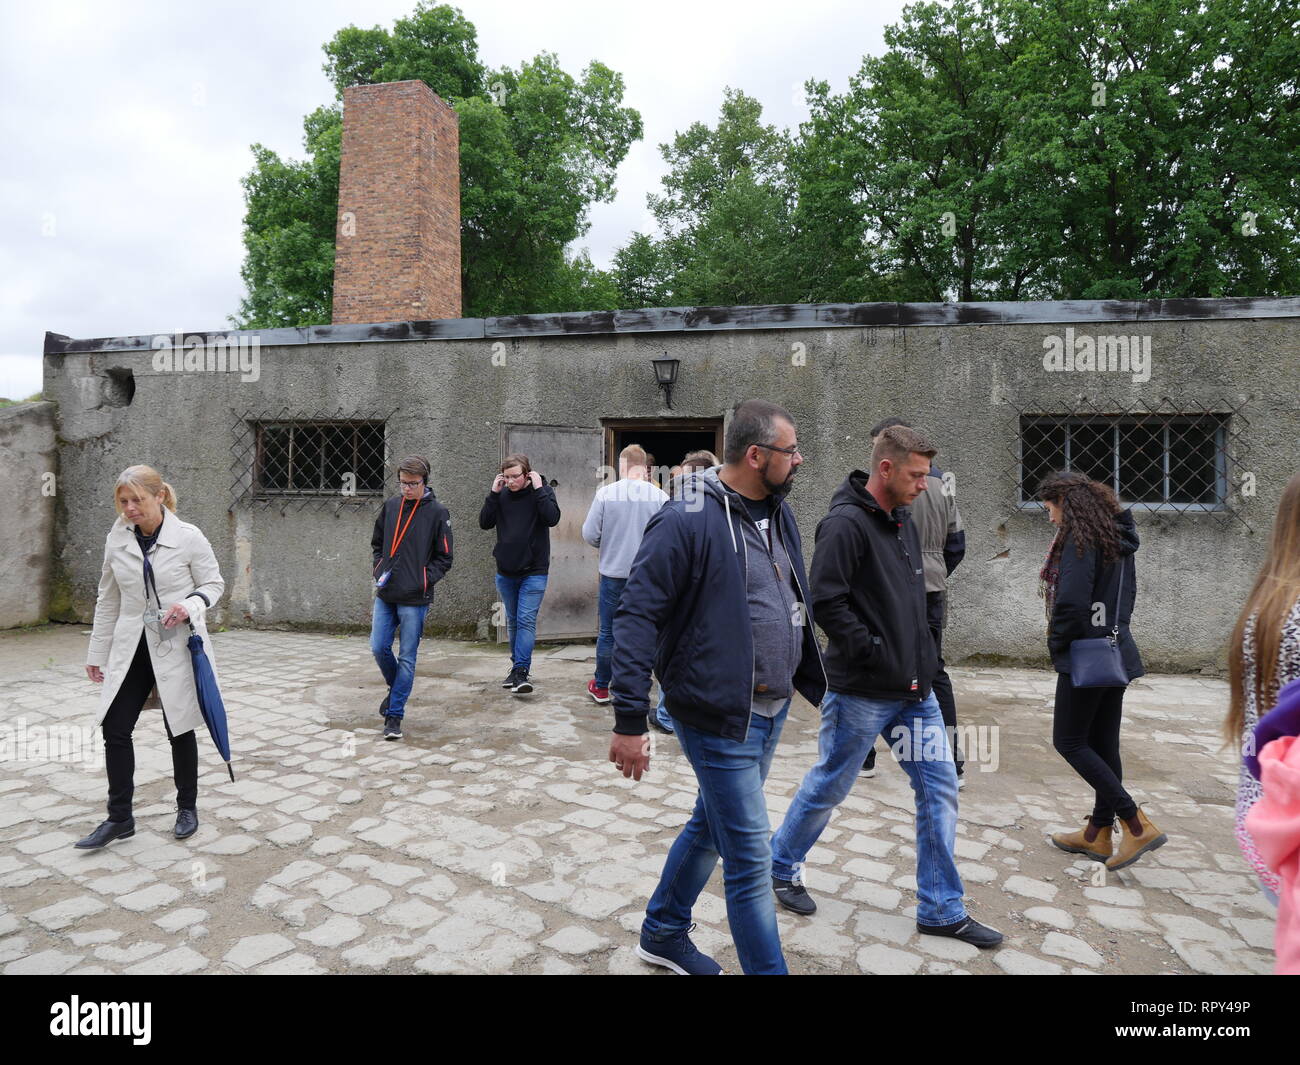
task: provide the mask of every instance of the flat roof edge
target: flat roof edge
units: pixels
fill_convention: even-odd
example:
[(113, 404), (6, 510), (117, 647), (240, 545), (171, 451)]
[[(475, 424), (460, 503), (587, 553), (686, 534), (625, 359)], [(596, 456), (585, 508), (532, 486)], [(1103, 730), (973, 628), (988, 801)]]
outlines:
[(339, 324), (254, 330), (200, 331), (77, 340), (51, 331), (45, 334), (44, 354), (148, 350), (176, 343), (176, 338), (201, 337), (204, 344), (223, 338), (255, 338), (260, 346), (276, 346), (476, 339), (504, 339), (543, 336), (634, 334), (739, 330), (996, 325), (1274, 318), (1300, 317), (1300, 297), (1236, 297), (1207, 299), (1031, 301), (1017, 302), (794, 304), (717, 307), (678, 307), (361, 324)]

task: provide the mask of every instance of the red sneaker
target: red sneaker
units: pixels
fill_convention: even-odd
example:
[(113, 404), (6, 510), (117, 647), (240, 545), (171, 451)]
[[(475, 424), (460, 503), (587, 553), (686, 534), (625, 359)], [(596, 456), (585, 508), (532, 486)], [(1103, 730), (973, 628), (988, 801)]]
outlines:
[(598, 687), (594, 678), (588, 682), (587, 690), (595, 702), (599, 704), (606, 704), (610, 702), (610, 698), (609, 689)]

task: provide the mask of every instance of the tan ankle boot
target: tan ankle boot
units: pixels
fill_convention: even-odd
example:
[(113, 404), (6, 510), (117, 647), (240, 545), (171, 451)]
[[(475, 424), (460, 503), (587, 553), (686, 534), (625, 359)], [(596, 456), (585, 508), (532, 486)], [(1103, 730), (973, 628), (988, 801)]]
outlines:
[(1085, 822), (1085, 827), (1076, 832), (1052, 834), (1051, 842), (1061, 850), (1071, 853), (1082, 854), (1096, 861), (1108, 862), (1113, 852), (1112, 826), (1098, 827), (1096, 839), (1089, 843), (1084, 835), (1090, 820)]
[(1141, 855), (1158, 848), (1167, 842), (1167, 838), (1150, 820), (1140, 808), (1136, 814), (1142, 829), (1141, 834), (1133, 835), (1126, 822), (1121, 818), (1122, 837), (1118, 851), (1106, 864), (1108, 870), (1115, 871), (1125, 868), (1135, 862)]

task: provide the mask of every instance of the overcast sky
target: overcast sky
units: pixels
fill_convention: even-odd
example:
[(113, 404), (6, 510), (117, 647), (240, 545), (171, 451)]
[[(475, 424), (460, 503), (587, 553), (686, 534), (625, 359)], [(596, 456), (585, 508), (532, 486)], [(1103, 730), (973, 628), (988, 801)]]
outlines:
[[(334, 96), (322, 69), (322, 45), (345, 25), (391, 27), (395, 19), (413, 12), (416, 0), (166, 0), (44, 0), (39, 4), (0, 0), (0, 395), (20, 399), (40, 390), (43, 337), (46, 329), (77, 338), (224, 329), (242, 294), (242, 177), (251, 167), (250, 145), (258, 141), (286, 157), (301, 158), (302, 117)], [(542, 51), (556, 52), (563, 68), (576, 77), (593, 58), (624, 74), (627, 104), (640, 110), (646, 131), (620, 167), (616, 202), (594, 207), (584, 244), (602, 267), (635, 229), (647, 230), (646, 192), (656, 191), (664, 166), (656, 146), (697, 119), (714, 125), (726, 85), (759, 98), (767, 122), (794, 128), (805, 115), (800, 85), (813, 76), (842, 91), (865, 55), (883, 51), (883, 28), (899, 19), (902, 0), (659, 0), (651, 4), (612, 4), (607, 0), (471, 0), (458, 6), (477, 28), (480, 57), (489, 67), (516, 65)]]

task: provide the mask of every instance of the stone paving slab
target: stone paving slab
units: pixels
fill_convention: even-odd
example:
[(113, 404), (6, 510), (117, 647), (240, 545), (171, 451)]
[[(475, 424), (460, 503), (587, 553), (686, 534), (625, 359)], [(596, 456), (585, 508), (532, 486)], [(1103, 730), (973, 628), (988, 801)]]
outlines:
[[(93, 719), (98, 694), (84, 676), (84, 626), (0, 632), (0, 721), (11, 744), (0, 766), (0, 973), (662, 973), (634, 957), (635, 935), (668, 847), (695, 802), (695, 780), (674, 739), (655, 733), (652, 771), (638, 783), (627, 781), (606, 761), (611, 715), (586, 695), (591, 647), (537, 648), (535, 695), (515, 698), (497, 686), (508, 664), (496, 645), (426, 640), (400, 744), (380, 737), (382, 684), (364, 637), (242, 630), (213, 634), (235, 748), (237, 781), (232, 785), (205, 735), (200, 740), (199, 832), (176, 842), (169, 750), (158, 711), (145, 711), (136, 730), (136, 835), (95, 853), (70, 846), (102, 819), (106, 785)], [(992, 953), (916, 935), (912, 797), (906, 778), (882, 746), (875, 778), (860, 780), (809, 857), (807, 881), (821, 908), (812, 920), (778, 912), (784, 950), (794, 973), (950, 974), (1267, 973), (1272, 969), (1272, 911), (1238, 852), (1231, 832), (1235, 769), (1217, 740), (1227, 694), (1223, 681), (1195, 676), (1147, 676), (1127, 696), (1123, 753), (1127, 785), (1171, 838), (1167, 846), (1103, 881), (1102, 866), (1058, 852), (1046, 841), (1051, 832), (1076, 827), (1091, 806), (1084, 786), (1050, 747), (1053, 673), (1005, 668), (952, 669), (962, 723), (979, 727), (962, 801), (957, 852), (972, 914), (1007, 934), (1005, 945)], [(816, 755), (817, 712), (797, 698), (769, 777), (769, 809), (776, 825)], [(695, 942), (733, 972), (739, 971), (727, 926), (720, 869), (697, 907)]]

